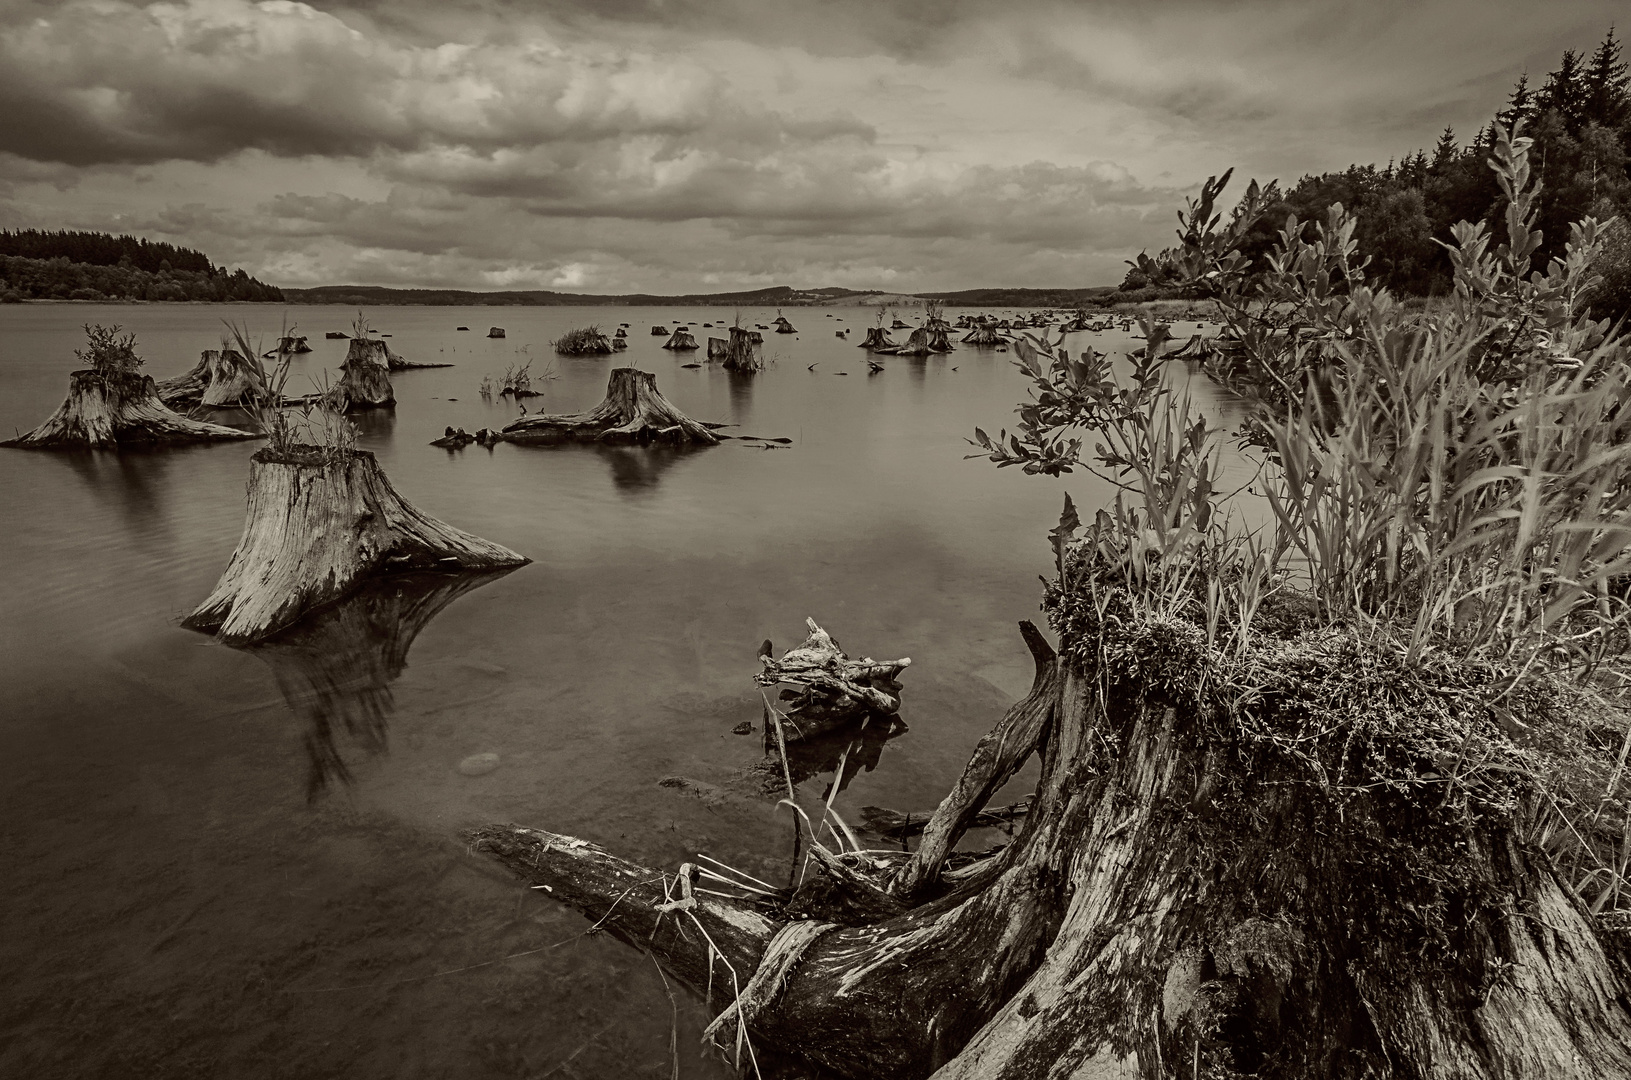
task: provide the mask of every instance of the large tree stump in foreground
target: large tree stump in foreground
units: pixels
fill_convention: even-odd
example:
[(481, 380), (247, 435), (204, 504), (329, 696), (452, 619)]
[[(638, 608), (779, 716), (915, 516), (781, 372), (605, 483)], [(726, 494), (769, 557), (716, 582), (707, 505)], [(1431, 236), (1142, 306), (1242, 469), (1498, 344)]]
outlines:
[[(1575, 1078), (1631, 1075), (1631, 990), (1621, 954), (1543, 854), (1526, 845), (1521, 818), (1469, 811), (1475, 789), (1447, 787), (1452, 741), (1442, 762), (1404, 763), (1419, 782), (1343, 783), (1345, 769), (1401, 764), (1371, 720), (1412, 677), (1384, 647), (1324, 630), (1265, 645), (1261, 655), (1228, 670), (1260, 680), (1258, 697), (1241, 699), (1238, 684), (1218, 683), (1205, 636), (1157, 619), (1111, 628), (1055, 661), (1033, 641), (1039, 671), (1031, 692), (980, 745), (962, 781), (937, 813), (945, 835), (915, 856), (812, 850), (829, 898), (738, 900), (689, 895), (675, 875), (626, 863), (585, 841), (507, 825), (473, 832), (475, 845), (655, 958), (696, 991), (742, 992), (721, 1030), (728, 1036), (740, 1015), (755, 1046), (781, 1049), (844, 1077), (1000, 1078), (1254, 1076), (1284, 1080), (1343, 1078)], [(1039, 748), (1043, 761), (1034, 801), (1017, 838), (994, 855), (954, 868), (946, 853), (1004, 771)], [(1452, 717), (1470, 770), (1501, 731), (1486, 706)], [(1355, 728), (1304, 732), (1312, 708), (1353, 717)], [(1428, 712), (1442, 704), (1431, 687), (1397, 699)], [(1477, 782), (1509, 783), (1504, 770)]]
[(37, 429), (0, 444), (8, 447), (54, 449), (81, 447), (114, 448), (124, 446), (246, 440), (263, 436), (216, 424), (190, 419), (173, 411), (159, 399), (154, 379), (137, 371), (101, 371), (86, 369), (71, 372), (69, 394), (61, 407)]
[(216, 633), (228, 643), (256, 642), (292, 624), (305, 614), (345, 597), (370, 575), (413, 570), (493, 569), (518, 566), (530, 561), (515, 552), (432, 519), (400, 498), (370, 452), (301, 446), (281, 452), (266, 448), (252, 456), (245, 529), (226, 569), (211, 595), (182, 624), (191, 629)]
[(369, 580), (347, 598), (258, 643), (236, 646), (266, 661), (290, 710), (306, 724), (303, 736), (308, 762), (305, 792), (310, 801), (332, 782), (348, 783), (352, 776), (341, 745), (347, 741), (369, 755), (386, 749), (388, 720), (394, 706), (391, 685), (406, 667), (408, 652), (420, 632), (454, 600), (509, 573), (508, 568), (492, 571), (407, 573)]
[(499, 438), (510, 442), (554, 444), (563, 442), (717, 444), (719, 439), (707, 426), (684, 415), (656, 389), (655, 374), (632, 368), (618, 368), (611, 370), (605, 399), (592, 410), (580, 414), (522, 416), (499, 431)]
[(156, 391), (161, 401), (173, 408), (201, 406), (207, 408), (238, 408), (251, 406), (262, 392), (263, 380), (260, 366), (235, 349), (204, 350), (197, 365), (185, 374), (156, 383)]

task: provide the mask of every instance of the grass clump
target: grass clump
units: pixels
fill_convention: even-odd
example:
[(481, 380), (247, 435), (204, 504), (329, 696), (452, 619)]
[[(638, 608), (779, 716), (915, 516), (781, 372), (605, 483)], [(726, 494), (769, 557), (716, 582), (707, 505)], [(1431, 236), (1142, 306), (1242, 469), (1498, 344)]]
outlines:
[(613, 353), (613, 347), (610, 341), (597, 325), (573, 329), (551, 343), (557, 354), (572, 356), (589, 355), (603, 355)]
[(87, 340), (85, 348), (75, 350), (76, 357), (99, 375), (106, 377), (131, 374), (139, 370), (144, 360), (135, 351), (136, 340), (134, 333), (120, 333), (121, 327), (117, 325), (105, 327), (99, 324), (84, 324)]
[[(1183, 216), (1182, 245), (1166, 254), (1176, 278), (1208, 296), (1226, 343), (1207, 360), (1207, 372), (1248, 399), (1251, 415), (1237, 435), (1261, 468), (1252, 485), (1272, 514), (1264, 529), (1245, 530), (1216, 480), (1223, 433), (1172, 386), (1160, 357), (1167, 330), (1144, 317), (1146, 344), (1123, 379), (1093, 350), (1076, 357), (1041, 336), (1016, 341), (1016, 361), (1033, 384), (1014, 431), (974, 432), (981, 457), (1034, 474), (1059, 475), (1084, 467), (1114, 484), (1121, 494), (1084, 523), (1070, 500), (1052, 537), (1057, 571), (1044, 600), (1065, 654), (1107, 687), (1180, 704), (1234, 760), (1218, 787), (1266, 799), (1265, 777), (1329, 810), (1345, 842), (1404, 873), (1449, 881), (1464, 869), (1474, 823), (1496, 823), (1551, 855), (1560, 877), (1597, 914), (1631, 923), (1631, 828), (1626, 787), (1631, 589), (1631, 345), (1617, 327), (1588, 311), (1612, 227), (1588, 218), (1574, 225), (1564, 255), (1536, 269), (1538, 186), (1528, 169), (1528, 139), (1502, 131), (1490, 163), (1507, 202), (1499, 242), (1484, 224), (1458, 224), (1447, 247), (1455, 275), (1455, 293), (1432, 305), (1407, 305), (1367, 283), (1351, 216), (1339, 205), (1311, 228), (1287, 220), (1265, 272), (1252, 273), (1239, 247), (1265, 206), (1255, 183), (1228, 217), (1216, 208), (1229, 174), (1209, 180)], [(1415, 848), (1399, 839), (1418, 824)]]

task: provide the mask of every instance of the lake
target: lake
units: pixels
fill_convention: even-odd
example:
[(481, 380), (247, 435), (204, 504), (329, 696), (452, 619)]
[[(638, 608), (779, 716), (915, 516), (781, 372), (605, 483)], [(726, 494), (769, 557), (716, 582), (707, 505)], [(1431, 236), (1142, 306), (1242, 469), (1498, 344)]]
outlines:
[[(0, 1076), (669, 1076), (673, 1025), (684, 1077), (733, 1076), (697, 1043), (708, 1013), (677, 990), (674, 1006), (653, 963), (464, 848), (463, 829), (508, 820), (587, 837), (628, 858), (671, 870), (701, 851), (772, 882), (789, 877), (790, 811), (765, 798), (698, 799), (658, 781), (678, 775), (726, 789), (764, 756), (760, 736), (731, 733), (761, 715), (756, 654), (762, 639), (790, 649), (812, 616), (856, 656), (907, 657), (899, 735), (856, 750), (834, 809), (852, 824), (866, 804), (925, 811), (941, 800), (977, 740), (1029, 686), (1032, 667), (1015, 622), (1035, 618), (1063, 493), (1088, 510), (1105, 502), (1108, 486), (1082, 473), (1054, 481), (964, 458), (974, 426), (1004, 427), (1028, 385), (1007, 354), (965, 346), (943, 358), (890, 357), (871, 375), (857, 345), (873, 313), (855, 308), (788, 308), (797, 335), (765, 334), (766, 371), (739, 377), (662, 350), (649, 328), (688, 320), (701, 344), (736, 313), (713, 308), (373, 308), (368, 317), (405, 359), (456, 366), (395, 374), (396, 409), (357, 417), (361, 437), (402, 495), (426, 513), (527, 555), (532, 564), (461, 590), (434, 580), (383, 581), (357, 606), (315, 617), (301, 640), (255, 650), (230, 649), (178, 625), (218, 579), (239, 537), (252, 443), (127, 453), (1, 451), (0, 670), (0, 914)], [(302, 393), (343, 358), (353, 311), (340, 307), (62, 304), (0, 306), (0, 431), (30, 430), (61, 404), (86, 322), (124, 325), (155, 379), (185, 372), (233, 318), (272, 346), (285, 319), (312, 339), (287, 388)], [(613, 366), (641, 366), (680, 410), (738, 433), (792, 439), (776, 450), (732, 442), (698, 450), (580, 447), (431, 448), (445, 426), (497, 427), (519, 414), (515, 404), (478, 395), (481, 379), (529, 359), (546, 392), (528, 410), (572, 413), (599, 403)], [(629, 350), (592, 360), (554, 357), (549, 341), (587, 323), (628, 324)], [(830, 785), (833, 765), (813, 761), (800, 798), (814, 806)], [(498, 754), (498, 769), (471, 777), (457, 767), (472, 754)], [(1137, 345), (1114, 332), (1093, 340), (1103, 350)], [(1198, 379), (1197, 392), (1228, 415), (1235, 410)], [(776, 311), (743, 309), (745, 323), (771, 323)]]

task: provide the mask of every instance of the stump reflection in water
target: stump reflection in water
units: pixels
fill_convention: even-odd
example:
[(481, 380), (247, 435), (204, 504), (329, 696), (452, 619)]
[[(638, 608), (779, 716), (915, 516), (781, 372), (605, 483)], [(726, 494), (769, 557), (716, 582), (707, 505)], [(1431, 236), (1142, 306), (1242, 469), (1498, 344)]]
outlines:
[(460, 573), (427, 572), (397, 575), (373, 581), (349, 598), (258, 644), (235, 646), (264, 660), (270, 668), (290, 710), (304, 722), (303, 741), (309, 762), (305, 790), (307, 801), (315, 799), (331, 782), (350, 783), (352, 778), (344, 749), (348, 745), (369, 756), (387, 749), (387, 721), (394, 708), (391, 685), (406, 668), (408, 652), (419, 633), (444, 609), (461, 596), (509, 574), (509, 568), (491, 571)]

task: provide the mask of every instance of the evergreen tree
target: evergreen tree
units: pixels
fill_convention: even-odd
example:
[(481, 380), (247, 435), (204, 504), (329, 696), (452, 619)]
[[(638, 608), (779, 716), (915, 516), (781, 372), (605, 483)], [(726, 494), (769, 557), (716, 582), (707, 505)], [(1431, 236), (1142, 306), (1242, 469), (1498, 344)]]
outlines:
[(1584, 76), (1583, 111), (1585, 121), (1609, 128), (1617, 127), (1627, 118), (1628, 106), (1631, 102), (1631, 81), (1626, 64), (1621, 59), (1621, 47), (1614, 35), (1615, 30), (1611, 27), (1593, 54)]

